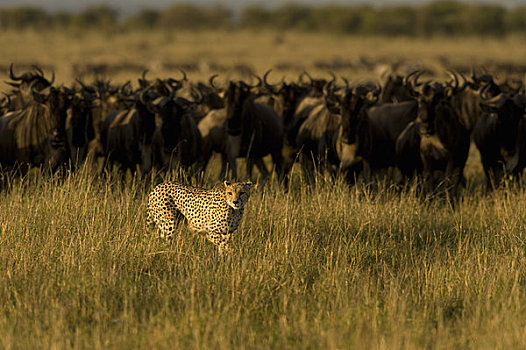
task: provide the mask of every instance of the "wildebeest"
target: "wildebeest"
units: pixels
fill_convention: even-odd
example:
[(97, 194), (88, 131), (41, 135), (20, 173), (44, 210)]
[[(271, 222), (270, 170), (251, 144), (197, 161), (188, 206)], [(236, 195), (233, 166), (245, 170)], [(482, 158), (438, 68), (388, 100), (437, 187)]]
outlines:
[(41, 165), (54, 171), (64, 164), (67, 158), (65, 127), (67, 109), (70, 102), (68, 91), (63, 88), (58, 88), (50, 86), (40, 91), (36, 91), (33, 84), (30, 88), (32, 99), (25, 108), (0, 116), (0, 164), (5, 168), (12, 168), (16, 166), (22, 173), (26, 172), (30, 166), (37, 166)]
[(358, 144), (357, 155), (362, 159), (364, 171), (364, 178), (370, 182), (372, 173), (376, 170), (399, 166), (402, 170), (405, 158), (396, 156), (396, 141), (407, 126), (416, 119), (418, 112), (418, 104), (415, 100), (396, 103), (386, 103), (374, 106), (368, 109), (358, 125), (357, 131), (359, 143)]
[(89, 148), (89, 144), (95, 137), (95, 129), (93, 119), (93, 102), (97, 97), (96, 93), (91, 89), (81, 83), (81, 87), (80, 91), (72, 91), (70, 108), (68, 110), (66, 125), (67, 142), (69, 150), (71, 165), (72, 169), (76, 169), (83, 164), (88, 156)]
[(174, 97), (174, 91), (168, 96), (162, 96), (149, 103), (149, 108), (157, 114), (160, 122), (157, 126), (153, 136), (154, 156), (154, 161), (157, 166), (166, 169), (175, 169), (179, 166), (187, 169), (199, 160), (201, 153), (201, 136), (197, 124), (192, 116), (194, 106), (200, 102), (192, 102), (180, 97)]
[(404, 77), (400, 75), (396, 74), (389, 74), (382, 87), (382, 90), (379, 99), (379, 104), (390, 103), (394, 103), (406, 101), (411, 101), (415, 98), (410, 94), (404, 81)]
[(266, 178), (269, 174), (262, 160), (263, 157), (270, 154), (278, 174), (282, 174), (282, 158), (281, 151), (284, 133), (282, 120), (270, 105), (254, 102), (254, 96), (251, 92), (252, 87), (241, 81), (231, 82), (225, 94), (226, 112), (227, 117), (226, 124), (225, 156), (234, 177), (237, 178), (236, 157), (246, 157), (249, 176), (251, 175), (252, 167), (255, 163)]
[[(451, 198), (457, 198), (459, 189), (463, 179), (463, 172), (468, 155), (470, 143), (470, 130), (466, 128), (459, 116), (452, 106), (446, 88), (441, 84), (437, 82), (418, 83), (418, 73), (409, 82), (414, 93), (418, 99), (419, 107), (417, 120), (418, 134), (412, 134), (419, 139), (419, 148), (423, 171), (425, 193), (430, 194), (435, 192), (447, 194)], [(399, 149), (407, 149), (407, 147), (399, 147)], [(409, 138), (406, 142), (412, 142)], [(446, 190), (443, 193), (440, 189)]]
[(340, 164), (340, 160), (337, 148), (339, 135), (337, 134), (342, 126), (342, 117), (340, 111), (340, 102), (334, 94), (333, 87), (333, 82), (328, 82), (323, 89), (324, 97), (308, 97), (302, 100), (297, 109), (293, 118), (299, 126), (295, 142), (301, 153), (300, 159), (304, 172), (311, 182), (313, 180), (314, 170), (321, 172), (327, 169), (331, 175), (335, 175)]
[(288, 83), (282, 80), (279, 84), (268, 84), (267, 77), (270, 71), (267, 71), (263, 78), (265, 87), (272, 95), (274, 109), (282, 119), (284, 130), (284, 136), (282, 148), (282, 155), (283, 161), (281, 178), (284, 180), (284, 186), (288, 188), (289, 175), (296, 160), (297, 160), (299, 150), (296, 143), (296, 139), (300, 126), (307, 117), (311, 109), (306, 106), (310, 103), (304, 103), (301, 112), (295, 113), (304, 99), (317, 101), (317, 98), (305, 97), (310, 93), (311, 87), (293, 82)]
[(129, 168), (133, 173), (138, 165), (143, 175), (150, 173), (152, 166), (152, 138), (156, 127), (155, 120), (155, 114), (150, 111), (147, 106), (149, 102), (158, 96), (147, 88), (138, 92), (136, 98), (133, 99), (133, 107), (129, 109), (115, 111), (109, 114), (102, 122), (101, 135), (101, 140), (105, 155), (110, 168), (113, 164), (118, 165), (123, 175)]
[(524, 126), (525, 122), (524, 114), (526, 103), (526, 97), (522, 94), (509, 95), (505, 93), (502, 93), (490, 99), (485, 99), (482, 105), (486, 110), (478, 120), (473, 131), (473, 139), (480, 152), (482, 163), (486, 177), (488, 189), (498, 185), (506, 174), (512, 175), (516, 177), (522, 172), (524, 160), (524, 149), (526, 138)]
[(93, 84), (88, 86), (83, 84), (81, 80), (77, 80), (82, 87), (82, 90), (89, 94), (94, 94), (95, 96), (91, 103), (91, 115), (93, 127), (93, 138), (89, 140), (87, 159), (94, 161), (106, 157), (105, 151), (105, 147), (102, 142), (102, 136), (101, 136), (105, 118), (111, 115), (115, 112), (130, 109), (135, 98), (129, 82), (123, 84), (120, 88), (116, 86), (111, 85), (109, 81), (97, 80)]

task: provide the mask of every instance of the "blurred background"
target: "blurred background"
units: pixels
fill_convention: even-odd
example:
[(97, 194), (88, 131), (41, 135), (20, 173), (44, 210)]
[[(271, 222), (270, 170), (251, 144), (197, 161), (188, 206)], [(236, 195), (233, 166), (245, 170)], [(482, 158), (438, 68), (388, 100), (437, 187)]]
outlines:
[(220, 72), (224, 79), (261, 73), (271, 68), (283, 76), (291, 78), (305, 70), (326, 76), (330, 71), (352, 77), (376, 78), (387, 70), (403, 72), (423, 66), (439, 74), (444, 68), (465, 72), (477, 69), (523, 78), (526, 71), (526, 49), (523, 44), (526, 32), (526, 1), (517, 0), (489, 1), (410, 1), (383, 0), (367, 1), (322, 1), (306, 0), (293, 2), (267, 1), (204, 0), (187, 2), (168, 0), (115, 0), (102, 3), (96, 0), (69, 1), (53, 0), (0, 0), (0, 43), (4, 51), (0, 61), (0, 78), (13, 62), (18, 72), (36, 64), (56, 73), (58, 82), (70, 82), (77, 77), (101, 75), (120, 81), (130, 80), (147, 68), (154, 75), (176, 74), (182, 68), (198, 80)]

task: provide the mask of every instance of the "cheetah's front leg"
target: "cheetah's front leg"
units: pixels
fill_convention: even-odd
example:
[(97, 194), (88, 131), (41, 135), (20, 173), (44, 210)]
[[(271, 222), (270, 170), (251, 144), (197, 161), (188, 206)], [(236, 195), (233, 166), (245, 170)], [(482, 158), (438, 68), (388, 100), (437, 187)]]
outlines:
[(224, 234), (215, 232), (212, 232), (207, 235), (207, 239), (216, 245), (218, 248), (220, 255), (222, 255), (231, 251), (230, 245), (231, 233)]

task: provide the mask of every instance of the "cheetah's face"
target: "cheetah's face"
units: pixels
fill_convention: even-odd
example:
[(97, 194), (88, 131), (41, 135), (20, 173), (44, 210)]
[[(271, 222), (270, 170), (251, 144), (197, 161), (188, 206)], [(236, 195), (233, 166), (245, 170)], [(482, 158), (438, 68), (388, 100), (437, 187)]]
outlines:
[(250, 195), (250, 191), (253, 185), (251, 182), (241, 182), (231, 183), (227, 181), (224, 181), (227, 204), (236, 210), (242, 209), (248, 200)]

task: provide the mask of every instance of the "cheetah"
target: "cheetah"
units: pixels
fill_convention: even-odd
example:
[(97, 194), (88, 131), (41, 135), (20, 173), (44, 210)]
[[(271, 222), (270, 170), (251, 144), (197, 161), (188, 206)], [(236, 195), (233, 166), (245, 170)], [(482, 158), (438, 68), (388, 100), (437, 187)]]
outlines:
[(207, 239), (218, 246), (220, 254), (230, 249), (230, 242), (231, 236), (240, 225), (245, 207), (250, 195), (250, 191), (253, 186), (252, 182), (242, 182), (232, 183), (225, 181), (210, 189), (203, 189), (175, 182), (168, 182), (157, 185), (149, 195), (147, 214), (147, 225), (156, 225), (162, 238), (172, 238), (175, 229), (178, 216), (182, 215), (188, 223), (190, 230), (200, 233), (206, 233)]

